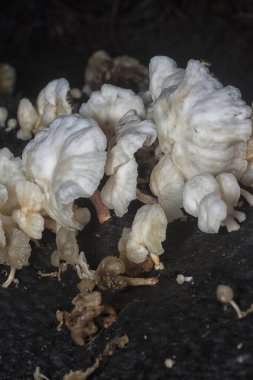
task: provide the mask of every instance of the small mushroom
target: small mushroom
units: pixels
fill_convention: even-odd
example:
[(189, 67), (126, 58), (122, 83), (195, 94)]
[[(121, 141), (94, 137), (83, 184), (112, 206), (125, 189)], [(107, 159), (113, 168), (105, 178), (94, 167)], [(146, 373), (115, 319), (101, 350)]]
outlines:
[(230, 286), (226, 285), (218, 285), (216, 292), (217, 298), (219, 301), (225, 304), (229, 303), (234, 309), (236, 311), (238, 319), (245, 317), (245, 312), (241, 311), (241, 310), (237, 303), (233, 300), (234, 296), (234, 294), (233, 290)]
[(81, 98), (82, 97), (82, 93), (80, 89), (76, 88), (71, 88), (69, 92), (69, 93), (72, 98), (77, 100)]
[(158, 282), (157, 278), (151, 277), (153, 278), (133, 278), (120, 275), (126, 271), (124, 262), (120, 258), (109, 256), (102, 260), (96, 272), (96, 277), (97, 285), (102, 288), (106, 289), (115, 290), (119, 290), (128, 286), (154, 285)]
[(164, 212), (160, 205), (155, 204), (153, 205), (147, 205), (143, 206), (137, 211), (131, 229), (124, 229), (123, 233), (118, 245), (119, 251), (126, 253), (126, 258), (133, 263), (138, 264), (145, 262), (149, 254), (155, 265), (155, 269), (162, 269), (163, 266), (160, 262), (159, 257), (164, 251), (161, 242), (166, 239), (167, 220)]
[(32, 104), (29, 99), (25, 98), (22, 98), (18, 106), (17, 115), (17, 117), (20, 128), (17, 133), (18, 138), (23, 140), (27, 140), (31, 139), (32, 135), (32, 131), (34, 127), (38, 120), (39, 116), (35, 108)]
[(180, 285), (181, 285), (186, 282), (191, 282), (193, 278), (192, 276), (185, 276), (182, 274), (178, 274), (176, 278), (176, 282)]
[(8, 132), (16, 128), (17, 126), (17, 120), (14, 118), (10, 118), (7, 122), (7, 127), (6, 130), (5, 128), (6, 132)]

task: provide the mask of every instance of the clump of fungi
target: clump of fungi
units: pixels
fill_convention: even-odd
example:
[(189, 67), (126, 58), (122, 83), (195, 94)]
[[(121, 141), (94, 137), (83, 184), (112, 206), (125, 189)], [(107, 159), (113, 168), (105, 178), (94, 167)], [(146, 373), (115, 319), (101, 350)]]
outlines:
[(82, 291), (92, 290), (96, 284), (100, 289), (114, 291), (122, 289), (128, 286), (132, 286), (153, 285), (157, 284), (158, 280), (156, 277), (147, 278), (135, 277), (130, 277), (122, 275), (126, 272), (126, 266), (123, 260), (117, 257), (111, 256), (106, 256), (100, 263), (97, 269), (93, 274), (93, 278), (87, 278), (87, 276), (78, 284), (78, 288)]

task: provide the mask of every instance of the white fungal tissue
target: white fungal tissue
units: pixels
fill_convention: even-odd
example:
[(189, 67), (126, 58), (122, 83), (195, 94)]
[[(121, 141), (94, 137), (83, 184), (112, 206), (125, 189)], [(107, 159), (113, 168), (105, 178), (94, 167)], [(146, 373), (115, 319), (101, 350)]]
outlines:
[(80, 229), (84, 226), (74, 218), (73, 211), (73, 203), (75, 199), (82, 197), (88, 198), (95, 192), (104, 173), (104, 169), (106, 157), (106, 138), (94, 119), (75, 114), (69, 116), (57, 118), (50, 126), (39, 131), (35, 138), (28, 143), (23, 152), (22, 159), (22, 165), (27, 179), (37, 184), (45, 198), (44, 208), (48, 215), (60, 225), (66, 228), (73, 228)]
[(107, 207), (114, 210), (116, 215), (121, 217), (126, 213), (130, 202), (136, 198), (137, 174), (137, 164), (133, 154), (144, 145), (149, 146), (153, 144), (157, 136), (156, 127), (152, 121), (140, 119), (145, 116), (145, 110), (143, 102), (141, 98), (133, 93), (133, 91), (120, 88), (110, 85), (103, 85), (100, 91), (93, 92), (87, 103), (81, 106), (80, 113), (84, 115), (88, 115), (95, 118), (107, 137), (108, 147), (108, 153), (105, 170), (109, 178), (101, 192), (101, 196), (102, 200)]
[[(251, 108), (245, 104), (238, 89), (232, 86), (224, 87), (209, 71), (201, 62), (193, 60), (189, 61), (185, 71), (178, 69), (173, 61), (165, 57), (156, 57), (151, 60), (150, 69), (150, 90), (156, 100), (152, 108), (153, 118), (157, 127), (160, 148), (164, 154), (170, 161), (171, 173), (177, 173), (177, 178), (181, 177), (185, 181), (198, 174), (203, 172), (215, 175), (225, 172), (231, 173), (239, 180), (245, 183), (243, 175), (248, 166), (247, 155), (247, 144), (252, 133)], [(167, 186), (173, 188), (164, 190), (164, 181), (156, 181), (154, 185), (150, 183), (168, 215), (168, 210), (173, 209), (175, 204), (181, 206), (178, 193), (182, 195), (183, 183), (177, 185), (177, 192), (174, 191), (175, 185), (173, 179)], [(160, 165), (154, 168), (155, 177), (159, 177), (159, 170), (163, 170), (164, 165)], [(174, 210), (169, 220), (181, 215)], [(157, 83), (157, 89), (155, 80), (156, 76), (160, 78)], [(173, 190), (176, 196), (175, 200), (172, 195)]]
[(51, 123), (59, 116), (71, 115), (72, 109), (68, 99), (68, 95), (70, 90), (69, 84), (67, 80), (63, 78), (57, 79), (50, 82), (40, 92), (37, 98), (36, 105), (36, 109), (32, 104), (29, 99), (23, 98), (20, 102), (18, 107), (17, 116), (20, 128), (17, 134), (17, 137), (24, 140), (28, 140), (32, 137), (32, 133), (36, 133), (40, 129), (47, 126)]
[(119, 242), (119, 252), (125, 251), (127, 259), (137, 264), (144, 262), (149, 254), (160, 255), (164, 252), (163, 248), (161, 244), (166, 238), (167, 219), (160, 205), (157, 204), (153, 205), (144, 205), (137, 211), (131, 229), (124, 228), (122, 236)]
[(243, 212), (238, 211), (233, 208), (237, 206), (241, 193), (245, 196), (246, 192), (248, 200), (253, 204), (253, 196), (243, 190), (242, 192), (235, 176), (230, 173), (222, 173), (215, 177), (208, 173), (202, 173), (193, 177), (186, 182), (183, 193), (183, 206), (188, 213), (198, 218), (198, 226), (203, 232), (212, 233), (217, 233), (221, 225), (222, 226), (226, 226), (228, 232), (237, 231), (240, 227), (236, 221), (241, 222), (245, 220), (246, 216)]

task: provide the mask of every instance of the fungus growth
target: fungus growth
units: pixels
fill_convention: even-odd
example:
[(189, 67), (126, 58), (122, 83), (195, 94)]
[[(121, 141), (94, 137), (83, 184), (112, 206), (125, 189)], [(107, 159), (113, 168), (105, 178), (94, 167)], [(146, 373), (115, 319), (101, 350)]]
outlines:
[[(174, 61), (166, 57), (154, 57), (150, 63), (150, 91), (154, 101), (151, 111), (151, 115), (157, 127), (159, 145), (164, 156), (153, 170), (150, 185), (153, 192), (158, 196), (158, 200), (164, 209), (169, 221), (180, 217), (182, 204), (184, 182), (196, 175), (204, 172), (216, 176), (222, 173), (231, 173), (240, 181), (246, 185), (252, 182), (251, 165), (249, 160), (250, 152), (250, 138), (252, 133), (251, 108), (242, 100), (239, 90), (231, 86), (224, 87), (209, 71), (205, 65), (198, 61), (190, 60), (185, 70), (178, 69)], [(167, 173), (164, 169), (167, 161), (174, 178), (165, 185), (166, 177), (161, 172)]]

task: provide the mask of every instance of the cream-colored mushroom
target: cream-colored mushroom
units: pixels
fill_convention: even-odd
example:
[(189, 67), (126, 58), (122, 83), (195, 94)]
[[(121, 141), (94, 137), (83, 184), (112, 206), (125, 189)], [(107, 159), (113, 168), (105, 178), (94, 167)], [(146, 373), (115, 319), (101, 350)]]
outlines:
[[(253, 173), (247, 160), (247, 145), (252, 133), (251, 108), (242, 100), (239, 90), (231, 86), (224, 87), (209, 71), (205, 65), (198, 61), (190, 60), (185, 70), (178, 72), (174, 62), (166, 57), (153, 58), (150, 66), (151, 86), (155, 101), (152, 108), (152, 116), (157, 126), (159, 143), (161, 150), (170, 159), (185, 181), (200, 173), (206, 172), (215, 176), (222, 173), (231, 173), (241, 182), (247, 184), (253, 183)], [(181, 195), (184, 184), (182, 184)]]
[[(244, 213), (233, 209), (238, 205), (241, 192), (240, 187), (234, 175), (230, 173), (222, 173), (215, 177), (208, 173), (202, 173), (193, 177), (188, 181), (186, 182), (183, 193), (183, 202), (185, 210), (192, 215), (198, 217), (198, 226), (202, 231), (214, 233), (218, 232), (220, 226), (225, 225), (229, 233), (230, 232), (238, 230), (240, 226), (236, 221), (241, 222), (245, 220), (246, 216)], [(251, 195), (243, 190), (243, 194), (251, 200)]]
[(104, 173), (104, 168), (106, 157), (106, 138), (95, 120), (75, 114), (69, 116), (57, 118), (50, 127), (40, 130), (33, 140), (30, 141), (23, 151), (22, 162), (27, 179), (37, 184), (45, 198), (43, 207), (47, 214), (60, 225), (69, 228), (80, 229), (84, 227), (74, 218), (73, 211), (73, 204), (74, 200), (82, 197), (87, 198), (91, 197), (95, 192)]
[(12, 218), (27, 235), (34, 239), (41, 239), (44, 228), (44, 220), (40, 213), (43, 207), (45, 200), (44, 196), (41, 191), (38, 185), (28, 181), (18, 181), (16, 185), (16, 190), (17, 198), (21, 209), (15, 209), (12, 214)]
[(29, 99), (25, 98), (22, 98), (20, 102), (18, 107), (17, 114), (17, 118), (19, 125), (20, 128), (17, 133), (17, 137), (23, 140), (28, 140), (32, 138), (32, 132), (38, 120), (39, 116), (35, 108), (32, 104)]
[(6, 281), (2, 285), (3, 287), (7, 287), (14, 281), (15, 277), (15, 273), (17, 269), (21, 269), (24, 266), (28, 265), (28, 261), (31, 253), (31, 248), (29, 243), (30, 237), (17, 228), (12, 228), (6, 231), (7, 239), (7, 245), (1, 249), (5, 251), (5, 263), (11, 267), (9, 275)]
[(165, 215), (160, 205), (156, 204), (157, 205), (147, 205), (143, 206), (137, 211), (131, 229), (128, 233), (123, 233), (122, 238), (119, 242), (119, 250), (125, 250), (127, 259), (137, 264), (144, 262), (149, 254), (153, 254), (157, 257), (156, 268), (161, 269), (158, 257), (160, 255), (164, 252), (161, 242), (165, 240), (166, 236), (167, 220)]

